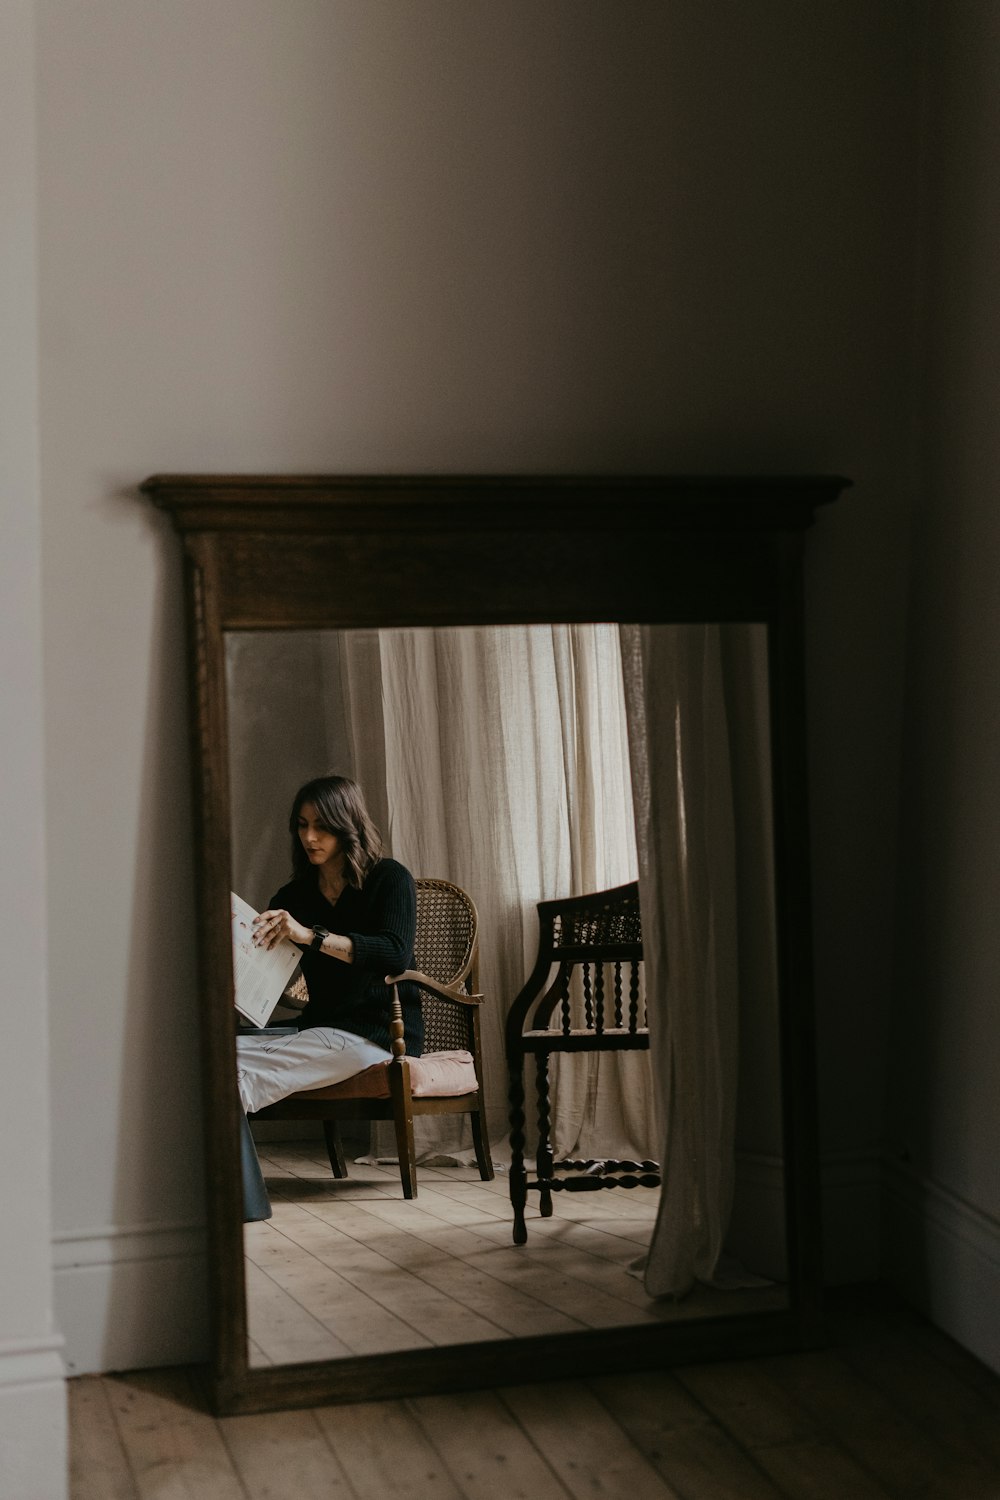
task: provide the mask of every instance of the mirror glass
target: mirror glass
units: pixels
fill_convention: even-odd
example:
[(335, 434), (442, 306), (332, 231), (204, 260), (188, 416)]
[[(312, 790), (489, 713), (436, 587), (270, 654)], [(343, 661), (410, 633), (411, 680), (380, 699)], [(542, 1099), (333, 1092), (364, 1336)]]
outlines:
[[(404, 1201), (390, 1124), (342, 1124), (349, 1176), (334, 1179), (318, 1122), (260, 1121), (251, 1126), (273, 1213), (244, 1227), (250, 1364), (267, 1366), (547, 1334), (750, 1313), (788, 1305), (774, 898), (766, 626), (647, 626), (650, 656), (683, 684), (679, 662), (712, 660), (712, 671), (686, 683), (685, 752), (668, 773), (697, 780), (715, 863), (712, 880), (692, 880), (710, 906), (694, 915), (717, 942), (714, 980), (732, 996), (716, 1061), (726, 1080), (717, 1212), (724, 1249), (715, 1278), (679, 1299), (649, 1296), (642, 1274), (652, 1235), (669, 1234), (669, 1188), (558, 1193), (549, 1219), (529, 1204), (527, 1245), (512, 1243), (504, 1018), (536, 962), (538, 901), (616, 887), (638, 876), (634, 797), (646, 795), (670, 759), (652, 754), (638, 776), (630, 758), (629, 712), (623, 674), (629, 627), (599, 624), (325, 631), (229, 631), (225, 638), (234, 892), (259, 911), (291, 874), (288, 814), (297, 787), (329, 769), (359, 781), (389, 853), (418, 876), (453, 881), (478, 907), (485, 1091), (495, 1179), (481, 1181), (466, 1120), (416, 1119), (418, 1197)], [(563, 1057), (552, 1081), (556, 1157), (583, 1160), (658, 1158), (658, 1098), (648, 1051)], [(677, 846), (697, 876), (705, 829), (680, 829)], [(269, 1024), (295, 1025), (296, 1009), (280, 1006)]]

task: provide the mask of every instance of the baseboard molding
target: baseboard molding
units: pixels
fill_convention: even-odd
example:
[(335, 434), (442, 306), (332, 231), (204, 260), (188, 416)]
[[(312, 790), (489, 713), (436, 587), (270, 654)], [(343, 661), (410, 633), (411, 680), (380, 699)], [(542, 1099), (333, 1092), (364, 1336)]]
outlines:
[(883, 1166), (884, 1216), (882, 1275), (931, 1320), (991, 1368), (1000, 1374), (1000, 1220), (981, 1210), (937, 1182), (918, 1173), (905, 1163), (890, 1161)]
[[(51, 1433), (57, 1446), (61, 1421), (63, 1367), (70, 1375), (203, 1361), (208, 1347), (204, 1227), (186, 1222), (98, 1228), (54, 1236), (53, 1255), (56, 1314), (64, 1338), (0, 1345), (0, 1436), (6, 1421)], [(880, 1273), (929, 1318), (995, 1370), (1000, 1371), (1000, 1221), (902, 1163), (884, 1161), (876, 1149), (825, 1153), (821, 1162), (825, 1280), (832, 1285), (872, 1280)], [(746, 1265), (767, 1274), (779, 1273), (783, 1255), (783, 1166), (780, 1158), (758, 1153), (739, 1153), (734, 1225), (739, 1232), (735, 1247)]]
[(53, 1241), (54, 1292), (57, 1321), (64, 1335), (66, 1372), (76, 1374), (201, 1362), (207, 1354), (206, 1252), (204, 1227), (193, 1223), (155, 1223), (130, 1226), (110, 1226), (57, 1234)]
[(780, 1158), (760, 1153), (738, 1151), (736, 1155), (733, 1204), (726, 1247), (746, 1270), (782, 1282), (787, 1280), (787, 1257), (784, 1203), (784, 1169)]
[[(820, 1161), (824, 1281), (829, 1285), (845, 1285), (874, 1279), (879, 1269), (880, 1155), (877, 1146), (858, 1150), (825, 1152)], [(746, 1267), (781, 1280), (786, 1276), (784, 1197), (784, 1164), (780, 1157), (761, 1153), (737, 1152), (731, 1247)]]
[(64, 1379), (63, 1355), (64, 1339), (55, 1335), (38, 1340), (12, 1340), (0, 1341), (0, 1390), (12, 1386), (22, 1387)]
[(823, 1231), (824, 1279), (828, 1286), (849, 1285), (873, 1280), (878, 1276), (880, 1258), (881, 1200), (881, 1147), (873, 1145), (865, 1148), (823, 1152), (821, 1160), (821, 1180)]
[(26, 1500), (60, 1500), (67, 1494), (67, 1420), (62, 1338), (50, 1337), (31, 1341), (7, 1341), (0, 1343), (0, 1495)]
[[(70, 1375), (202, 1361), (207, 1353), (206, 1255), (204, 1227), (193, 1223), (156, 1223), (127, 1226), (110, 1226), (57, 1234), (52, 1245), (57, 1322), (65, 1338), (65, 1368)], [(872, 1150), (825, 1153), (821, 1163), (825, 1280), (832, 1285), (871, 1280), (879, 1273), (879, 1151)], [(749, 1269), (780, 1278), (784, 1275), (784, 1205), (782, 1160), (764, 1153), (738, 1153), (733, 1248)]]

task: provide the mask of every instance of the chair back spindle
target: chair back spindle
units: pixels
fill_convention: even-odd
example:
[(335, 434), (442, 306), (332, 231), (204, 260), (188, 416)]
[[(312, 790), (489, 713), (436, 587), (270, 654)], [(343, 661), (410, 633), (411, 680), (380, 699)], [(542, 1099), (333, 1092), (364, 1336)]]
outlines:
[[(608, 891), (539, 903), (539, 947), (535, 969), (508, 1014), (506, 1044), (509, 1077), (511, 1165), (510, 1182), (515, 1244), (526, 1241), (525, 1210), (528, 1190), (538, 1190), (541, 1215), (552, 1214), (552, 1192), (659, 1185), (658, 1167), (650, 1161), (554, 1162), (550, 1139), (549, 1058), (554, 1053), (647, 1050), (649, 1043), (644, 991), (642, 938), (637, 881)], [(535, 1061), (538, 1139), (535, 1177), (529, 1177), (523, 1160), (526, 1132), (524, 1066), (529, 1054)]]

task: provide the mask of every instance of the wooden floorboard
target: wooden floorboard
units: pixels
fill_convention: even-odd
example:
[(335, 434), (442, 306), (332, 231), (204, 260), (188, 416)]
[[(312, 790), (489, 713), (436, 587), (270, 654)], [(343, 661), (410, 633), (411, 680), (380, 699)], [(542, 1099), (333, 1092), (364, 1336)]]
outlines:
[(307, 1295), (327, 1297), (331, 1326), (339, 1328), (336, 1309), (352, 1291), (400, 1322), (400, 1329), (417, 1333), (418, 1341), (441, 1345), (488, 1340), (501, 1336), (499, 1326), (457, 1302), (413, 1271), (302, 1210), (296, 1216), (288, 1215), (271, 1237), (284, 1240), (284, 1254), (302, 1268), (300, 1291), (304, 1303)]
[(291, 1363), (309, 1358), (333, 1358), (386, 1352), (413, 1347), (425, 1347), (430, 1343), (415, 1322), (402, 1317), (398, 1309), (386, 1308), (371, 1277), (368, 1286), (359, 1286), (349, 1276), (339, 1274), (279, 1231), (271, 1231), (264, 1246), (254, 1252), (259, 1257), (258, 1270), (273, 1283), (338, 1346), (338, 1353), (316, 1356), (295, 1350), (293, 1338), (287, 1344), (280, 1360), (272, 1343), (268, 1341), (269, 1328), (259, 1321), (255, 1289), (258, 1283), (248, 1280), (248, 1319), (250, 1335), (274, 1363)]
[(275, 1364), (313, 1359), (344, 1357), (351, 1352), (349, 1346), (335, 1336), (321, 1319), (322, 1305), (317, 1298), (317, 1312), (306, 1307), (295, 1297), (293, 1288), (282, 1284), (280, 1269), (260, 1267), (249, 1257), (245, 1266), (250, 1356), (264, 1363)]
[[(527, 1250), (513, 1248), (507, 1182), (482, 1182), (475, 1169), (421, 1168), (418, 1199), (403, 1201), (395, 1169), (354, 1162), (348, 1180), (333, 1180), (320, 1144), (271, 1142), (261, 1152), (274, 1207), (271, 1220), (245, 1227), (251, 1363), (286, 1363), (360, 1353), (554, 1333), (656, 1320), (655, 1306), (625, 1267), (640, 1245), (579, 1220), (594, 1203), (560, 1202)], [(649, 1238), (654, 1202), (639, 1218), (643, 1244)], [(596, 1217), (599, 1226), (616, 1223), (616, 1213), (604, 1205)], [(630, 1213), (627, 1232), (636, 1233), (636, 1214)]]
[(672, 1374), (654, 1371), (636, 1375), (594, 1378), (588, 1384), (637, 1449), (684, 1500), (711, 1496), (713, 1500), (779, 1500), (782, 1493), (740, 1446), (683, 1387)]
[(249, 1500), (302, 1500), (322, 1496), (324, 1500), (355, 1500), (355, 1492), (313, 1411), (296, 1411), (219, 1419), (221, 1434), (234, 1468)]
[(502, 1389), (501, 1396), (539, 1452), (543, 1454), (570, 1495), (581, 1500), (594, 1496), (641, 1497), (645, 1500), (678, 1500), (678, 1491), (662, 1477), (597, 1398), (582, 1385), (572, 1382), (554, 1382), (539, 1386), (525, 1386)]
[(489, 1319), (497, 1328), (512, 1336), (528, 1336), (545, 1332), (568, 1332), (583, 1326), (528, 1295), (523, 1295), (461, 1257), (480, 1251), (483, 1243), (472, 1235), (449, 1226), (423, 1237), (398, 1230), (362, 1209), (353, 1209), (347, 1204), (348, 1212), (335, 1215), (336, 1228), (379, 1252), (381, 1256), (422, 1279), (457, 1304)]
[(977, 1496), (976, 1464), (971, 1451), (957, 1454), (945, 1446), (895, 1402), (892, 1394), (884, 1395), (836, 1351), (826, 1350), (799, 1356), (792, 1368), (780, 1360), (762, 1362), (760, 1373), (794, 1395), (796, 1400), (810, 1412), (818, 1429), (822, 1425), (890, 1495), (923, 1496), (927, 1474), (937, 1476), (931, 1494)]
[(447, 1462), (403, 1401), (319, 1409), (316, 1414), (329, 1446), (341, 1462), (358, 1500), (384, 1500), (390, 1496), (406, 1500), (465, 1500)]
[(126, 1378), (110, 1377), (106, 1383), (110, 1402), (131, 1473), (136, 1500), (183, 1500), (202, 1495), (218, 1500), (246, 1500), (246, 1493), (231, 1459), (218, 1423), (203, 1410), (190, 1379), (183, 1370), (152, 1370)]
[(71, 1500), (377, 1500), (396, 1495), (406, 1500), (592, 1500), (996, 1500), (1000, 1495), (1000, 1456), (997, 1452), (1000, 1378), (882, 1290), (853, 1289), (830, 1293), (830, 1341), (823, 1350), (651, 1372), (508, 1386), (498, 1390), (217, 1419), (208, 1414), (189, 1371), (171, 1369), (70, 1380)]
[(782, 1494), (796, 1496), (800, 1500), (862, 1500), (891, 1500), (886, 1491), (835, 1443), (812, 1439), (797, 1443), (786, 1444), (760, 1450), (754, 1456), (779, 1487)]
[(568, 1493), (551, 1466), (507, 1406), (494, 1391), (412, 1399), (407, 1404), (437, 1452), (444, 1458), (465, 1500), (566, 1500)]
[(73, 1437), (71, 1448), (70, 1485), (74, 1500), (129, 1500), (136, 1494), (132, 1474), (111, 1405), (108, 1381), (96, 1376), (84, 1376), (68, 1382), (68, 1409), (70, 1430)]
[(274, 1207), (271, 1220), (245, 1226), (251, 1365), (278, 1364), (366, 1353), (636, 1325), (784, 1305), (783, 1288), (728, 1294), (700, 1288), (681, 1304), (648, 1298), (638, 1271), (655, 1223), (658, 1194), (654, 1191), (556, 1195), (551, 1218), (529, 1212), (529, 1238), (526, 1246), (514, 1247), (508, 1185), (502, 1177), (483, 1183), (476, 1168), (420, 1168), (418, 1198), (404, 1201), (395, 1167), (353, 1162), (349, 1179), (333, 1180), (321, 1143), (271, 1142), (261, 1152)]

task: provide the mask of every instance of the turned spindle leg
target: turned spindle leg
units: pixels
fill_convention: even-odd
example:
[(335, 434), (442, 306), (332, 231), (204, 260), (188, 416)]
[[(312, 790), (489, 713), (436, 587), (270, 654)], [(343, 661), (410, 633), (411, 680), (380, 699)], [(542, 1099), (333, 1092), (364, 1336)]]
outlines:
[(525, 1214), (527, 1195), (524, 1161), (525, 1130), (523, 1066), (520, 1058), (516, 1065), (512, 1063), (510, 1069), (509, 1095), (510, 1143), (511, 1158), (509, 1177), (509, 1190), (514, 1219), (513, 1238), (515, 1244), (522, 1245), (527, 1241)]
[[(550, 1182), (553, 1176), (553, 1155), (550, 1138), (551, 1120), (551, 1108), (549, 1091), (548, 1060), (546, 1053), (540, 1051), (536, 1056), (536, 1087), (538, 1106), (538, 1128), (539, 1134), (536, 1161), (537, 1176), (540, 1182)], [(550, 1187), (540, 1187), (539, 1198), (540, 1215), (549, 1218), (552, 1214), (552, 1197)]]

